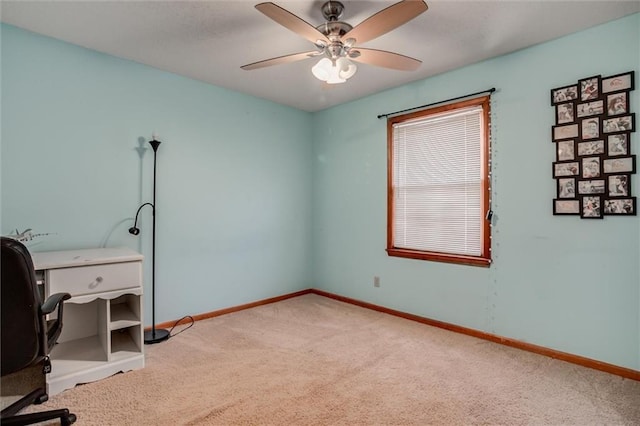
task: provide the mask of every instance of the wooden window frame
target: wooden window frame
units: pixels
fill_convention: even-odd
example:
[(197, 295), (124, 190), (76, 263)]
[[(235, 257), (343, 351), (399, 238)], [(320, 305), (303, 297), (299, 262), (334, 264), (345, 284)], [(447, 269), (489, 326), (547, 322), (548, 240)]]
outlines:
[[(389, 256), (476, 266), (489, 267), (491, 263), (491, 241), (490, 194), (491, 190), (490, 173), (491, 160), (490, 155), (491, 146), (490, 133), (490, 95), (457, 102), (388, 118), (387, 125), (387, 149), (388, 165), (387, 188), (387, 246), (386, 250)], [(481, 155), (481, 209), (485, 213), (481, 227), (481, 254), (477, 256), (462, 255), (394, 247), (393, 223), (394, 201), (393, 183), (394, 161), (393, 128), (394, 124), (462, 108), (470, 107), (473, 106), (482, 106), (483, 121)]]

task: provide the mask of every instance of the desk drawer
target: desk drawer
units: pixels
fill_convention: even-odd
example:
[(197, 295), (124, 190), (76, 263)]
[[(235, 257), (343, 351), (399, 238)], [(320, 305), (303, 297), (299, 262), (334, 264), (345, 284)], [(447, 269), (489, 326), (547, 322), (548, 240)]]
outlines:
[(126, 288), (137, 287), (142, 285), (142, 275), (141, 262), (125, 262), (127, 263), (108, 264), (68, 268), (54, 269), (48, 270), (48, 275), (47, 280), (49, 288), (49, 294), (61, 292), (68, 292), (73, 296), (87, 294), (104, 292)]

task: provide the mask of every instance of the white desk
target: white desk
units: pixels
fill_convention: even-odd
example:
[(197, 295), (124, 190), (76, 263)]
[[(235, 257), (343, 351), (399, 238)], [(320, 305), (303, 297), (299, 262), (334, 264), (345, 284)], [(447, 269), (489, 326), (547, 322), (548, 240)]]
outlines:
[(32, 254), (37, 277), (44, 283), (44, 297), (60, 292), (69, 292), (72, 297), (64, 303), (63, 320), (63, 329), (57, 344), (51, 351), (52, 371), (47, 377), (47, 391), (51, 396), (78, 384), (100, 380), (114, 374), (144, 367), (142, 293), (142, 255), (128, 248), (100, 248), (94, 249), (41, 252)]

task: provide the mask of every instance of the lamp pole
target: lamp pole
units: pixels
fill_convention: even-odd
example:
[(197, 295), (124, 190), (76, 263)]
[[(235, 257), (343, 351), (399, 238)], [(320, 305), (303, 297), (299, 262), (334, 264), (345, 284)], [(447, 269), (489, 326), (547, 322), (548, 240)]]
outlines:
[(161, 142), (156, 140), (154, 135), (153, 139), (149, 142), (154, 152), (153, 186), (153, 194), (152, 213), (153, 217), (152, 224), (152, 329), (144, 332), (144, 344), (152, 344), (161, 342), (169, 338), (169, 331), (165, 329), (156, 329), (155, 312), (155, 272), (156, 252), (155, 248), (156, 242), (156, 177), (157, 151)]

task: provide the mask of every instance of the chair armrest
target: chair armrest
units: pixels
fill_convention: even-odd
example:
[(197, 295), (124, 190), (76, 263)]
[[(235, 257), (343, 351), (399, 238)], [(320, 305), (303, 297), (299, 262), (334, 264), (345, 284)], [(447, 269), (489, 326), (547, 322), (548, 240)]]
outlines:
[(45, 315), (50, 314), (60, 305), (66, 300), (70, 299), (71, 295), (68, 293), (57, 293), (48, 297), (44, 303), (41, 308), (43, 314)]
[[(64, 301), (70, 299), (71, 295), (68, 293), (57, 293), (48, 297), (46, 301), (41, 306), (42, 319), (45, 320), (46, 315), (51, 314), (57, 307), (57, 312), (56, 319), (47, 321), (43, 324), (45, 327), (45, 331), (42, 335), (41, 347), (43, 350), (43, 355), (48, 357), (49, 350), (50, 351), (60, 335), (62, 330), (62, 325)], [(45, 368), (45, 374), (48, 373), (46, 366)]]

